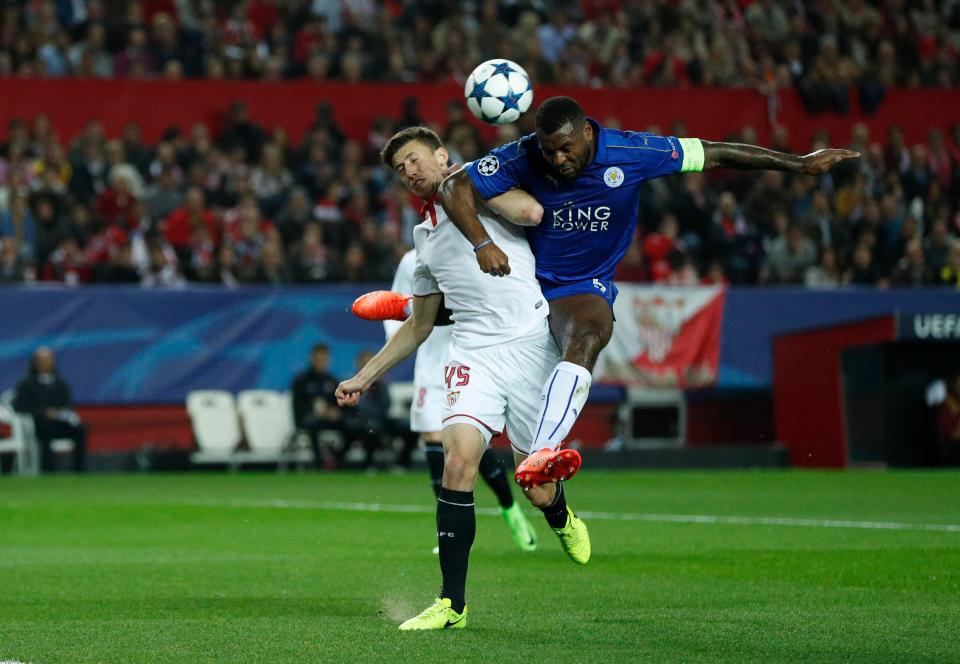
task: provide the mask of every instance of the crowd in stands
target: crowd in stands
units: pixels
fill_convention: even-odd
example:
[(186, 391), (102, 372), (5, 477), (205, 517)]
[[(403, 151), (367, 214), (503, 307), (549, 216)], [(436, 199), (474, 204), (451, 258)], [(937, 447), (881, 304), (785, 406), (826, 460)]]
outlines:
[[(317, 105), (315, 123), (298, 144), (292, 145), (283, 129), (268, 131), (249, 118), (245, 103), (233, 103), (221, 134), (212, 137), (206, 125), (169, 129), (156, 145), (144, 144), (137, 123), (126, 124), (121, 137), (108, 139), (100, 122), (92, 120), (69, 144), (62, 144), (46, 116), (12, 120), (0, 149), (0, 282), (135, 283), (155, 287), (177, 287), (192, 282), (226, 285), (389, 281), (419, 219), (419, 206), (378, 158), (378, 151), (395, 128), (418, 123), (415, 102), (407, 105), (403, 121), (378, 120), (363, 143), (344, 136), (326, 102)], [(682, 284), (702, 283), (912, 286), (930, 284), (960, 285), (960, 124), (947, 131), (932, 127), (925, 142), (907, 146), (900, 128), (892, 125), (885, 136), (871, 136), (865, 124), (855, 124), (848, 138), (817, 135), (809, 149), (846, 146), (864, 155), (819, 178), (777, 172), (717, 171), (679, 175), (649, 181), (642, 190), (638, 233), (616, 276), (622, 280)], [(478, 157), (488, 147), (465, 117), (463, 103), (451, 101), (445, 125), (437, 127), (457, 162)], [(727, 140), (757, 144), (757, 133), (748, 126)], [(787, 151), (787, 129), (776, 127), (771, 147)], [(500, 127), (495, 143), (516, 139), (519, 126)], [(666, 133), (688, 135), (681, 122)]]
[(394, 81), (464, 80), (478, 61), (504, 56), (524, 65), (536, 84), (759, 87), (767, 90), (796, 85), (812, 110), (847, 109), (849, 88), (857, 89), (864, 108), (874, 108), (890, 86), (957, 86), (960, 39), (960, 3), (956, 0), (819, 0), (804, 2), (780, 0), (590, 0), (551, 2), (542, 0), (188, 0), (33, 0), (5, 3), (0, 19), (0, 75), (156, 78), (363, 80)]

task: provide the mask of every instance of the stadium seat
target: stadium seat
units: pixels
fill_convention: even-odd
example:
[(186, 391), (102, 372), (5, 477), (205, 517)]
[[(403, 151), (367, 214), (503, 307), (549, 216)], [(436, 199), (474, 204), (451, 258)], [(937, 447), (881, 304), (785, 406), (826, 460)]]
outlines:
[(22, 475), (34, 475), (38, 473), (39, 467), (39, 456), (35, 440), (32, 434), (32, 418), (18, 414), (5, 403), (0, 403), (0, 453), (11, 453), (15, 454), (13, 470)]
[(289, 403), (278, 391), (257, 389), (243, 391), (238, 394), (237, 404), (246, 440), (252, 451), (280, 454), (287, 445), (292, 433), (292, 415)]
[(393, 382), (388, 384), (388, 392), (390, 399), (390, 408), (388, 412), (388, 417), (395, 420), (402, 421), (409, 421), (409, 416), (411, 404), (414, 398), (414, 384), (411, 382)]
[(187, 408), (197, 445), (201, 452), (221, 456), (228, 456), (235, 451), (241, 439), (241, 431), (233, 395), (228, 392), (220, 390), (197, 390), (188, 393), (186, 401)]

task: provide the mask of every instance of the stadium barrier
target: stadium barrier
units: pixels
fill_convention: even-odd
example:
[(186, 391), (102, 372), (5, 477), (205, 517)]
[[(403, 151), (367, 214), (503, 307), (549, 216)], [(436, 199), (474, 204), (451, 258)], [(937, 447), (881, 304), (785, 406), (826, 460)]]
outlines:
[[(71, 288), (25, 287), (4, 289), (0, 322), (0, 390), (12, 387), (24, 372), (34, 348), (46, 344), (56, 351), (61, 372), (72, 385), (74, 398), (90, 430), (90, 451), (131, 452), (152, 444), (181, 449), (192, 449), (193, 439), (183, 402), (189, 390), (215, 388), (237, 393), (249, 389), (287, 390), (294, 375), (306, 366), (312, 344), (325, 341), (333, 349), (331, 371), (338, 376), (350, 375), (357, 353), (382, 345), (383, 326), (354, 318), (349, 305), (359, 294), (382, 285), (369, 284), (286, 290), (195, 288), (173, 291), (99, 287)], [(778, 424), (775, 430), (772, 350), (776, 336), (883, 316), (900, 315), (906, 336), (926, 335), (945, 342), (960, 339), (960, 327), (954, 319), (960, 308), (960, 293), (948, 290), (832, 290), (736, 288), (723, 292), (722, 316), (712, 313), (717, 322), (702, 329), (718, 337), (719, 354), (713, 384), (682, 391), (686, 447), (700, 447), (731, 443), (770, 444), (787, 438)], [(645, 325), (641, 338), (656, 340), (665, 359), (677, 336), (675, 301), (686, 291), (624, 284), (620, 307), (631, 305), (638, 296), (648, 305), (619, 311), (618, 335)], [(591, 402), (571, 436), (585, 447), (601, 447), (615, 439), (633, 414), (622, 406), (626, 395), (622, 386), (597, 384), (592, 391)], [(818, 381), (834, 380), (801, 364), (807, 392), (817, 389)], [(388, 381), (410, 381), (413, 372), (409, 360), (389, 374)], [(811, 421), (831, 416), (825, 409), (807, 408), (801, 413)], [(690, 296), (706, 295), (705, 303), (718, 296), (716, 289), (692, 289)], [(659, 300), (666, 322), (648, 304)]]
[[(298, 81), (276, 83), (229, 81), (160, 81), (4, 78), (0, 80), (0, 124), (16, 117), (30, 119), (41, 113), (48, 114), (62, 141), (71, 139), (92, 119), (100, 120), (111, 138), (119, 135), (124, 125), (133, 120), (141, 124), (145, 141), (156, 142), (169, 127), (176, 126), (187, 132), (194, 123), (207, 123), (216, 133), (222, 126), (225, 113), (234, 99), (246, 101), (251, 119), (269, 129), (282, 126), (293, 140), (298, 142), (314, 121), (314, 108), (318, 102), (330, 102), (335, 120), (351, 138), (365, 142), (373, 121), (380, 117), (400, 118), (405, 98), (415, 97), (423, 121), (444, 125), (448, 100), (462, 100), (462, 87), (456, 84), (313, 83)], [(773, 124), (788, 126), (792, 150), (804, 151), (817, 131), (826, 130), (838, 146), (847, 142), (852, 124), (865, 121), (876, 139), (884, 135), (890, 124), (902, 125), (908, 143), (925, 142), (928, 127), (948, 128), (958, 120), (955, 109), (960, 108), (960, 90), (913, 89), (887, 91), (884, 103), (872, 114), (863, 114), (851, 93), (851, 113), (842, 116), (834, 113), (810, 115), (794, 90), (782, 90), (775, 100), (747, 89), (592, 88), (537, 86), (535, 103), (561, 93), (580, 99), (586, 111), (602, 121), (616, 118), (624, 128), (643, 129), (656, 125), (665, 133), (676, 120), (686, 124), (687, 135), (719, 140), (749, 125), (757, 130), (760, 142), (768, 144)], [(494, 129), (476, 123), (489, 139)]]

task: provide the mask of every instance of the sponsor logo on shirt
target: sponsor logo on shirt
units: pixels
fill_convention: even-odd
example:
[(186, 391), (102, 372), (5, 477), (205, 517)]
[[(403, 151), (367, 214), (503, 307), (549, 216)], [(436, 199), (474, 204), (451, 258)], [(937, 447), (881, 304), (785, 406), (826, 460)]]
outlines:
[(497, 172), (500, 166), (499, 159), (493, 155), (487, 155), (478, 161), (477, 165), (477, 169), (483, 176), (491, 176)]
[(573, 231), (600, 232), (608, 230), (611, 211), (609, 206), (587, 206), (578, 208), (570, 207), (552, 210), (552, 228), (564, 231)]
[(600, 291), (601, 293), (605, 294), (607, 289), (603, 283), (598, 279), (594, 278), (592, 283), (594, 287)]
[(610, 167), (604, 172), (603, 179), (607, 186), (613, 188), (619, 187), (624, 181), (624, 174), (621, 168), (617, 167)]

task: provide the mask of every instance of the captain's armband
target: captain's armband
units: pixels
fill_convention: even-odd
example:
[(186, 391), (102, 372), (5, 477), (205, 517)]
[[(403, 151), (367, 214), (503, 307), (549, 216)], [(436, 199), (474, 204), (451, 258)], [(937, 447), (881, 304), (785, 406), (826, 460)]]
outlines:
[(698, 138), (679, 138), (678, 140), (683, 152), (683, 159), (681, 167), (681, 172), (698, 172), (703, 171), (704, 163), (705, 159), (703, 146), (701, 142)]

